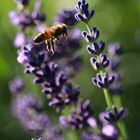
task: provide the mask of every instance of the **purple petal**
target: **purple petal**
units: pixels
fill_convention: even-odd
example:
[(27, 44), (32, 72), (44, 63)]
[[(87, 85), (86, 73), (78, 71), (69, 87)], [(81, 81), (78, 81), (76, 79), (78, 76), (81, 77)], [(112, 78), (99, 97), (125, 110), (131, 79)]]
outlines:
[(22, 33), (18, 33), (15, 38), (14, 41), (15, 48), (16, 47), (20, 47), (25, 44), (26, 39), (25, 41), (25, 35)]

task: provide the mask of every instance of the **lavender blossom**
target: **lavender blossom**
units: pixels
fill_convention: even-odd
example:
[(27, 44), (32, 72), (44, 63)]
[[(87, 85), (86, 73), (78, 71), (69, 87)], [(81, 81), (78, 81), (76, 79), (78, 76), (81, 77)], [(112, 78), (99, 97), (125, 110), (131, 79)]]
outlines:
[(108, 75), (106, 72), (103, 76), (99, 73), (97, 73), (96, 78), (95, 76), (92, 80), (94, 85), (98, 86), (100, 88), (108, 88), (112, 83), (115, 79), (115, 76), (111, 75)]
[(115, 122), (123, 120), (128, 114), (125, 108), (122, 107), (121, 109), (117, 109), (116, 105), (115, 107), (114, 105), (112, 108), (112, 111), (111, 111), (107, 109), (105, 113), (104, 114), (104, 119), (108, 121), (109, 122)]
[(84, 0), (80, 1), (78, 1), (75, 7), (75, 8), (77, 12), (77, 14), (75, 14), (75, 18), (80, 21), (86, 22), (86, 23), (92, 18), (94, 14), (94, 10), (89, 11), (88, 8), (88, 3)]
[[(100, 70), (107, 67), (109, 65), (109, 61), (106, 55), (102, 54), (98, 57), (100, 58), (96, 57), (91, 57), (91, 59), (90, 60), (92, 65), (95, 70)], [(100, 61), (99, 62), (99, 60), (100, 60)]]
[[(35, 97), (28, 93), (29, 94), (25, 94), (23, 91), (22, 94), (16, 94), (16, 96), (14, 96), (12, 104), (12, 112), (15, 117), (19, 120), (23, 127), (27, 130), (29, 130), (35, 133), (37, 137), (40, 137), (40, 140), (41, 140), (41, 138), (45, 140), (46, 139), (52, 140), (56, 137), (58, 138), (55, 140), (63, 140), (63, 137), (60, 129), (58, 130), (56, 126), (52, 125), (52, 124), (48, 116), (43, 110), (42, 102), (40, 101)], [(18, 83), (24, 83), (22, 79), (18, 77), (14, 80), (10, 82), (10, 87), (9, 87), (10, 89), (12, 84), (12, 89), (14, 84), (14, 88), (21, 87), (21, 84)]]
[(49, 125), (51, 126), (47, 126), (49, 127), (43, 132), (41, 136), (43, 140), (64, 140), (62, 133), (59, 127), (57, 126)]
[[(45, 14), (41, 14), (40, 11), (39, 7), (38, 9), (35, 9), (35, 11), (32, 11), (31, 14), (26, 11), (25, 9), (21, 8), (19, 9), (22, 10), (22, 14), (19, 12), (15, 11), (11, 11), (9, 14), (10, 20), (13, 25), (20, 27), (23, 32), (26, 28), (34, 26), (37, 24), (37, 21), (42, 22), (44, 22), (46, 20), (46, 16)], [(28, 4), (28, 1), (30, 0), (18, 0), (18, 1), (17, 5), (23, 7)], [(36, 0), (35, 4), (35, 8), (38, 5), (40, 5)]]
[(18, 33), (15, 37), (14, 42), (14, 46), (18, 48), (19, 47), (21, 47), (24, 43), (25, 45), (26, 41), (24, 33)]
[(16, 95), (23, 91), (25, 85), (23, 80), (20, 78), (18, 77), (14, 79), (15, 80), (10, 81), (9, 86), (9, 88), (12, 94), (15, 95)]
[(83, 133), (82, 139), (85, 140), (118, 140), (118, 133), (117, 129), (112, 125), (108, 124), (103, 126), (98, 134), (91, 132), (87, 132)]
[[(80, 0), (82, 1), (78, 1), (75, 8), (77, 12), (75, 15), (75, 18), (79, 21), (81, 21), (85, 23), (87, 30), (82, 32), (82, 35), (84, 39), (89, 45), (87, 46), (87, 50), (90, 55), (92, 55), (92, 57), (90, 60), (93, 67), (96, 71), (100, 71), (96, 74), (96, 76), (92, 78), (92, 81), (94, 85), (100, 88), (103, 88), (103, 90), (106, 102), (110, 112), (113, 110), (113, 113), (107, 113), (110, 114), (105, 118), (109, 121), (110, 121), (114, 120), (117, 123), (117, 121), (123, 118), (124, 115), (125, 117), (125, 109), (117, 110), (116, 107), (112, 109), (113, 102), (109, 93), (109, 88), (114, 84), (116, 84), (116, 85), (112, 87), (113, 88), (117, 88), (112, 90), (117, 90), (120, 88), (121, 90), (120, 84), (118, 84), (118, 86), (115, 82), (115, 79), (119, 79), (121, 77), (116, 77), (120, 75), (106, 69), (114, 69), (118, 67), (119, 63), (119, 59), (115, 59), (115, 61), (109, 60), (109, 58), (106, 54), (102, 54), (103, 51), (105, 47), (105, 43), (102, 41), (98, 41), (97, 43), (97, 40), (99, 36), (99, 30), (95, 27), (90, 28), (89, 26), (89, 22), (92, 18), (94, 14), (94, 10), (89, 11), (88, 8), (88, 2), (85, 0)], [(114, 46), (115, 47), (109, 48), (109, 51), (113, 56), (114, 57), (114, 54), (119, 54), (121, 53), (120, 48), (116, 43)], [(120, 125), (122, 126), (119, 128), (125, 140), (127, 136), (126, 135), (125, 130), (123, 130), (123, 127), (121, 123)], [(100, 140), (104, 139), (108, 139), (110, 138), (105, 138), (99, 137), (95, 134), (93, 139), (100, 139)], [(89, 138), (90, 139), (88, 136), (87, 139)], [(119, 126), (119, 124), (116, 125), (118, 125)]]
[[(75, 75), (76, 71), (78, 71), (80, 68), (82, 64), (81, 57), (79, 56), (75, 57), (75, 52), (79, 50), (81, 47), (80, 41), (81, 37), (80, 36), (80, 32), (78, 29), (74, 29), (74, 30), (70, 32), (68, 37), (64, 41), (64, 38), (60, 39), (60, 42), (61, 43), (55, 45), (55, 53), (53, 56), (49, 54), (46, 50), (46, 46), (45, 42), (37, 46), (31, 41), (25, 41), (27, 42), (18, 52), (18, 59), (17, 57), (18, 62), (24, 65), (25, 67), (25, 72), (29, 74), (33, 74), (35, 76), (34, 83), (40, 84), (42, 86), (42, 90), (47, 96), (50, 99), (49, 106), (56, 108), (57, 111), (60, 111), (64, 106), (72, 103), (76, 103), (80, 94), (79, 87), (74, 88), (70, 82), (69, 82), (68, 78), (69, 78)], [(66, 23), (72, 20), (72, 16), (74, 20), (74, 16), (74, 10), (64, 10), (59, 16), (58, 14), (58, 20), (63, 19)], [(77, 63), (79, 66), (79, 68), (76, 68)], [(75, 24), (75, 22), (74, 21), (70, 24)], [(62, 13), (67, 13), (67, 15), (63, 14)]]
[[(55, 57), (53, 56), (49, 56), (44, 45), (42, 44), (43, 45), (39, 47), (33, 46), (35, 45), (31, 43), (30, 45), (24, 46), (23, 50), (19, 53), (18, 60), (21, 63), (25, 65), (25, 72), (31, 74), (33, 74), (35, 77), (34, 82), (40, 84), (41, 84), (44, 93), (51, 99), (49, 103), (50, 106), (55, 107), (58, 111), (62, 109), (64, 106), (73, 102), (76, 102), (80, 93), (79, 88), (74, 88), (71, 83), (68, 82), (68, 78), (63, 69), (63, 67), (65, 71), (64, 64), (63, 66), (62, 64), (62, 68), (55, 63)], [(68, 66), (66, 65), (65, 65), (66, 68)]]
[(99, 36), (99, 30), (95, 27), (94, 26), (91, 30), (91, 34), (90, 34), (85, 31), (82, 32), (82, 35), (84, 39), (88, 42), (92, 42), (91, 43), (95, 41), (95, 39), (96, 41)]
[(100, 42), (99, 44), (97, 43), (96, 42), (91, 44), (91, 46), (89, 45), (87, 46), (87, 50), (90, 54), (94, 55), (95, 54), (96, 55), (97, 53), (97, 55), (102, 53), (103, 49), (104, 51), (105, 43), (101, 41)]
[(89, 124), (94, 122), (91, 121), (92, 117), (93, 111), (91, 107), (90, 101), (88, 100), (84, 101), (86, 102), (79, 102), (79, 104), (78, 104), (76, 109), (75, 110), (71, 112), (71, 114), (70, 118), (67, 118), (63, 116), (60, 117), (60, 123), (65, 126), (70, 126), (75, 129), (81, 129), (87, 127), (94, 124)]
[(71, 26), (75, 25), (77, 21), (74, 17), (74, 16), (76, 12), (74, 9), (69, 9), (71, 10), (63, 10), (59, 13), (54, 22), (56, 24), (63, 23), (67, 25), (67, 26)]
[(111, 86), (110, 84), (109, 91), (113, 94), (118, 94), (123, 92), (124, 90), (124, 88), (121, 82), (123, 78), (123, 76), (122, 72), (119, 71), (118, 68), (120, 66), (121, 60), (120, 56), (122, 53), (122, 48), (120, 44), (118, 43), (116, 43), (112, 44), (114, 43), (110, 44), (109, 43), (108, 50), (110, 58), (110, 65), (107, 70), (111, 73), (113, 73), (115, 76), (116, 77), (115, 80)]
[(42, 106), (40, 102), (38, 102), (38, 100), (32, 96), (30, 95), (20, 95), (22, 96), (17, 96), (15, 100), (13, 102), (13, 115), (18, 118), (21, 122), (25, 129), (31, 130), (36, 132), (41, 131), (45, 128), (46, 128), (49, 122), (48, 117), (45, 113), (42, 112)]

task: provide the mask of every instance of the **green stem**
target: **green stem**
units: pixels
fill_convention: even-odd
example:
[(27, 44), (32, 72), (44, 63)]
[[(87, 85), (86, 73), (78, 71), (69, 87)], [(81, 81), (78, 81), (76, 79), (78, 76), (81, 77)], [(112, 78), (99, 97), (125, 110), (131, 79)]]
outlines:
[(89, 25), (90, 24), (86, 23), (86, 27), (90, 35), (91, 35), (91, 31), (89, 27)]
[(112, 106), (113, 104), (111, 98), (107, 89), (105, 88), (103, 89), (105, 100), (109, 109), (112, 110)]
[(128, 139), (125, 126), (124, 122), (117, 122), (117, 125), (120, 131), (122, 137), (121, 140), (128, 140)]

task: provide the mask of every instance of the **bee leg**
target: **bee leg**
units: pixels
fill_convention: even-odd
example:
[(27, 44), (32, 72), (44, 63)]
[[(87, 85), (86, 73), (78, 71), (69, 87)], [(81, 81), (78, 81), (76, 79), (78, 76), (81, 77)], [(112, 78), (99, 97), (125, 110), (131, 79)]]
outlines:
[(63, 31), (63, 35), (68, 36), (67, 29), (68, 28), (64, 28)]
[(46, 41), (47, 46), (47, 50), (49, 53), (51, 49), (51, 45), (49, 41), (49, 40)]
[(54, 53), (54, 43), (52, 38), (51, 40), (51, 48), (52, 56)]
[(59, 43), (59, 38), (57, 36), (56, 41), (58, 45)]
[(68, 36), (67, 30), (65, 30), (65, 35)]

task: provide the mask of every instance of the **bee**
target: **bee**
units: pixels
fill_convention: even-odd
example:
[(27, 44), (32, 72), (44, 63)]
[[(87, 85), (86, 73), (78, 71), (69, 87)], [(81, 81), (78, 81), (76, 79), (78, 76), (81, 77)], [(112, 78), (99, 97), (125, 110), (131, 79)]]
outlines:
[(44, 40), (46, 43), (48, 52), (52, 52), (50, 53), (54, 54), (54, 41), (59, 41), (59, 37), (63, 36), (67, 36), (68, 35), (67, 32), (67, 27), (69, 26), (65, 25), (67, 24), (62, 23), (58, 24), (48, 28), (49, 27), (45, 28), (45, 30), (41, 33), (39, 33), (35, 36), (34, 41), (35, 44), (39, 44), (43, 42)]

